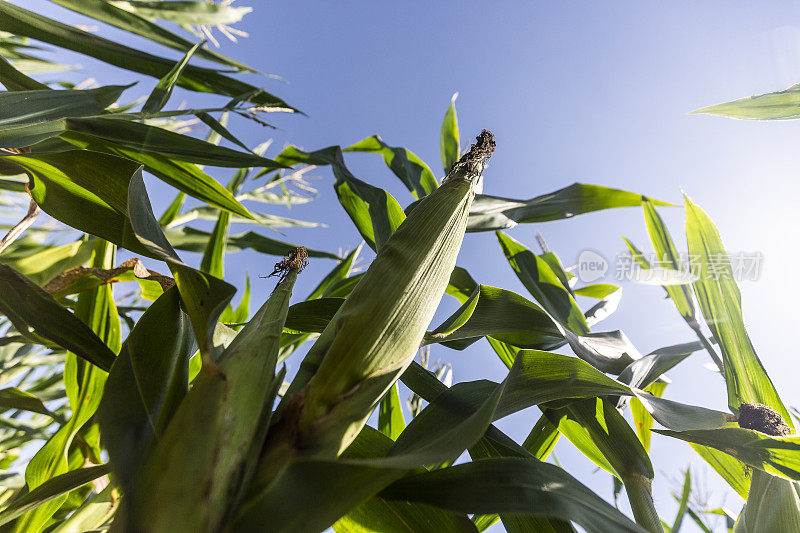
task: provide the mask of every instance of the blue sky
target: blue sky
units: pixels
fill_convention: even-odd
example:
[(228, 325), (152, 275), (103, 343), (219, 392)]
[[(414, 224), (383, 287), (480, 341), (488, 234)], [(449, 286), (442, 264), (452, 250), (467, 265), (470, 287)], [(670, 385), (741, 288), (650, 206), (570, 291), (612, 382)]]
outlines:
[[(452, 94), (456, 91), (463, 146), (484, 127), (496, 133), (498, 148), (485, 174), (485, 193), (527, 199), (579, 181), (627, 189), (680, 205), (682, 190), (713, 217), (730, 252), (762, 252), (764, 261), (760, 280), (741, 284), (745, 317), (753, 343), (787, 405), (800, 404), (794, 378), (797, 354), (793, 341), (800, 252), (795, 244), (800, 166), (796, 122), (749, 122), (686, 114), (693, 109), (757, 93), (782, 89), (800, 81), (800, 6), (793, 2), (494, 2), (250, 2), (256, 10), (236, 26), (251, 34), (237, 45), (223, 44), (224, 52), (263, 71), (281, 75), (288, 83), (252, 76), (250, 80), (279, 95), (309, 115), (269, 117), (280, 129), (273, 131), (245, 122), (234, 122), (234, 129), (249, 146), (273, 137), (272, 156), (287, 142), (312, 150), (334, 144), (345, 146), (376, 133), (390, 144), (411, 148), (441, 177), (438, 137), (441, 119)], [(533, 248), (538, 230), (565, 264), (573, 264), (582, 250), (594, 249), (610, 260), (624, 250), (621, 234), (648, 248), (641, 210), (630, 208), (580, 216), (571, 220), (519, 226), (508, 233)], [(691, 333), (658, 287), (625, 284), (622, 303), (616, 314), (595, 330), (623, 329), (643, 354), (664, 345), (692, 340)], [(328, 169), (316, 170), (319, 199), (292, 209), (291, 216), (327, 223), (328, 228), (285, 231), (287, 240), (333, 251), (357, 246), (360, 238), (336, 200)], [(655, 499), (669, 521), (675, 506), (669, 492), (677, 489), (680, 468), (693, 464), (700, 488), (719, 504), (726, 491), (713, 472), (706, 473), (687, 445), (654, 435)], [(700, 352), (672, 371), (667, 397), (722, 410), (727, 405), (721, 379), (702, 367), (708, 357)], [(467, 235), (459, 261), (480, 282), (526, 293), (503, 258), (493, 233)], [(463, 353), (435, 347), (433, 358), (453, 363), (456, 381), (502, 377), (504, 368), (483, 341)], [(388, 190), (405, 206), (412, 198), (376, 157), (356, 154), (347, 160), (357, 177)], [(611, 480), (562, 442), (555, 452), (566, 468), (606, 498), (611, 493)], [(244, 253), (228, 260), (228, 274), (232, 282), (271, 271), (271, 258)], [(103, 84), (127, 82), (131, 74), (101, 66), (81, 56), (70, 56)], [(531, 409), (499, 424), (513, 436), (522, 439), (538, 415)], [(71, 24), (83, 20), (42, 0), (16, 2)], [(321, 259), (310, 266), (296, 292), (303, 296), (333, 264)], [(677, 206), (660, 211), (683, 249), (683, 210)], [(156, 211), (172, 198), (167, 189), (149, 180)], [(271, 290), (272, 281), (253, 279), (257, 301)], [(102, 33), (139, 47), (143, 41), (103, 28)], [(170, 103), (204, 101), (182, 91)], [(131, 92), (147, 93), (156, 81), (144, 80)], [(728, 492), (726, 503), (738, 512), (740, 500)], [(173, 52), (145, 46), (149, 50), (173, 58)], [(442, 317), (456, 306), (445, 301)], [(212, 174), (224, 181), (226, 172)]]

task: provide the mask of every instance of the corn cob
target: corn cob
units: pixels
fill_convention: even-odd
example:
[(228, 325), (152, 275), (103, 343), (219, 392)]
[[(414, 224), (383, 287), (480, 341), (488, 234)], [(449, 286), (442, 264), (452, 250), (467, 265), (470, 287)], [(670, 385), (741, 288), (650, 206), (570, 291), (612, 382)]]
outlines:
[(305, 250), (301, 248), (277, 265), (274, 273), (283, 274), (274, 292), (217, 361), (218, 369), (211, 371), (204, 367), (171, 420), (162, 438), (145, 464), (134, 494), (127, 495), (129, 510), (123, 514), (127, 531), (211, 532), (218, 531), (233, 509), (249, 483), (263, 445), (278, 387), (282, 383), (283, 373), (275, 374), (279, 343), (288, 308), (292, 288), (299, 272), (305, 264)]
[(470, 206), (487, 160), (492, 154), (495, 145), (492, 133), (484, 130), (470, 149), (452, 168), (439, 188), (420, 201), (397, 230), (381, 248), (368, 270), (310, 350), (289, 391), (292, 395), (282, 412), (279, 431), (271, 432), (269, 440), (284, 438), (283, 447), (287, 444), (303, 455), (337, 456), (352, 442), (381, 398), (412, 361), (448, 283), (465, 233)]

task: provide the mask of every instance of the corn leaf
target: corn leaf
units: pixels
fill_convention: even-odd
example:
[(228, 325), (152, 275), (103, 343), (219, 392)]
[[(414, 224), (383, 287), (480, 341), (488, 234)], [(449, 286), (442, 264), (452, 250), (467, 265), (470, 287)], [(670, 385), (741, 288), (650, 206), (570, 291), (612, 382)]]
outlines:
[(180, 300), (177, 288), (172, 288), (161, 295), (143, 314), (127, 338), (114, 365), (111, 369), (98, 413), (99, 421), (115, 476), (126, 493), (132, 489), (136, 474), (147, 453), (161, 436), (188, 389), (188, 359), (195, 349), (188, 317), (181, 311)]
[(345, 209), (361, 235), (371, 248), (378, 250), (402, 223), (406, 216), (397, 201), (388, 192), (357, 179), (346, 167), (341, 149), (335, 146), (308, 153), (291, 146), (282, 151), (276, 158), (276, 162), (289, 165), (303, 164), (314, 165), (330, 165), (336, 178), (335, 189), (340, 202)]
[(12, 409), (22, 410), (34, 413), (42, 414), (57, 419), (57, 415), (48, 410), (39, 398), (31, 394), (16, 387), (7, 387), (0, 390), (0, 412)]
[[(229, 253), (249, 249), (269, 255), (284, 256), (292, 250), (297, 248), (296, 244), (288, 243), (267, 237), (254, 232), (250, 231), (241, 233), (228, 235), (225, 252)], [(167, 230), (165, 233), (170, 242), (176, 249), (194, 252), (203, 253), (212, 234), (199, 229), (184, 227), (172, 230)], [(308, 249), (308, 256), (340, 260), (336, 254), (312, 249)]]
[[(510, 228), (522, 223), (544, 222), (563, 219), (590, 212), (613, 208), (639, 206), (643, 198), (641, 195), (621, 190), (594, 185), (576, 183), (557, 191), (528, 200), (521, 200), (484, 195), (477, 195), (471, 209), (468, 231), (492, 231)], [(654, 201), (655, 205), (673, 205), (664, 202)]]
[(87, 484), (94, 480), (107, 474), (110, 470), (108, 465), (98, 465), (71, 471), (49, 479), (27, 494), (17, 499), (3, 509), (0, 515), (0, 525), (4, 525), (21, 516), (45, 504)]
[(341, 260), (318, 284), (307, 298), (307, 300), (311, 300), (327, 296), (333, 288), (336, 283), (347, 279), (353, 268), (354, 264), (357, 260), (362, 248), (363, 243), (361, 243)]
[(425, 335), (424, 344), (438, 342), (455, 349), (462, 349), (484, 336), (490, 336), (503, 342), (522, 348), (551, 349), (564, 344), (564, 339), (550, 317), (537, 305), (516, 293), (498, 288), (480, 285), (475, 298), (466, 302), (438, 327)]
[(395, 383), (389, 390), (379, 404), (379, 410), (378, 429), (393, 440), (397, 439), (405, 428), (405, 422), (402, 411), (402, 405), (400, 401), (397, 383)]
[(87, 263), (91, 256), (93, 245), (92, 239), (82, 238), (74, 242), (62, 245), (43, 248), (36, 247), (31, 250), (35, 253), (14, 254), (11, 250), (4, 251), (3, 262), (39, 285), (43, 285), (54, 278), (60, 273)]
[(381, 493), (383, 497), (431, 504), (458, 512), (480, 513), (539, 514), (574, 521), (591, 533), (614, 531), (644, 531), (558, 467), (530, 459), (508, 458), (497, 458), (469, 463), (431, 472), (409, 476), (393, 484)]
[(194, 269), (182, 263), (164, 235), (153, 213), (140, 169), (131, 177), (127, 197), (127, 219), (135, 238), (147, 249), (149, 254), (166, 262), (172, 272), (186, 312), (190, 318), (197, 342), (205, 363), (210, 365), (215, 355), (214, 333), (219, 317), (234, 295), (236, 289), (224, 281)]
[(5, 86), (8, 91), (20, 91), (43, 90), (48, 89), (47, 86), (31, 78), (19, 70), (2, 56), (0, 56), (0, 82)]
[(204, 43), (198, 43), (189, 49), (181, 60), (175, 63), (173, 67), (164, 77), (160, 79), (144, 104), (141, 111), (144, 114), (151, 114), (162, 110), (166, 105), (171, 95), (175, 85), (194, 54)]
[[(438, 187), (438, 183), (428, 165), (412, 152), (402, 147), (393, 147), (386, 144), (377, 134), (343, 149), (344, 152), (358, 152), (375, 153), (382, 156), (385, 163), (417, 199), (430, 193)], [(453, 164), (458, 159), (457, 154)]]
[(729, 102), (705, 107), (691, 112), (716, 115), (739, 119), (770, 120), (795, 119), (800, 117), (800, 84), (796, 84), (784, 90), (743, 98)]
[(244, 15), (252, 11), (251, 7), (235, 7), (225, 3), (218, 4), (202, 1), (180, 0), (167, 2), (140, 0), (109, 0), (114, 5), (140, 15), (146, 18), (162, 20), (181, 25), (222, 25), (232, 24), (241, 20)]
[[(69, 452), (72, 442), (95, 413), (99, 404), (107, 375), (106, 371), (82, 359), (76, 353), (67, 353), (64, 370), (64, 383), (72, 415), (35, 454), (26, 467), (25, 479), (28, 489), (32, 490), (49, 480), (70, 470)], [(113, 297), (111, 286), (105, 285), (79, 295), (76, 308), (76, 316), (84, 321), (114, 354), (120, 350), (120, 323)], [(49, 501), (23, 516), (15, 523), (14, 532), (36, 532), (41, 530), (66, 500), (66, 495)], [(96, 268), (106, 268), (114, 263), (116, 249), (113, 244), (98, 239), (95, 244), (91, 265)]]
[[(165, 76), (173, 66), (173, 61), (133, 49), (112, 41), (21, 8), (3, 0), (0, 3), (0, 30), (34, 39), (89, 56), (120, 68), (154, 77), (159, 79)], [(223, 75), (215, 70), (190, 66), (185, 70), (177, 82), (178, 86), (194, 91), (215, 93), (233, 98), (248, 94), (246, 100), (262, 106), (290, 111), (297, 111), (282, 100), (253, 86)]]
[[(33, 198), (42, 209), (55, 218), (73, 227), (104, 238), (137, 253), (148, 255), (131, 237), (125, 225), (125, 210), (128, 182), (138, 165), (131, 161), (110, 155), (78, 150), (52, 154), (34, 154), (2, 157), (25, 169), (31, 177), (30, 191)], [(223, 187), (209, 177), (209, 182), (216, 185), (203, 190), (199, 187), (192, 190), (195, 196), (203, 196), (219, 206), (239, 212), (246, 211)], [(91, 211), (95, 216), (88, 221), (84, 215)]]
[[(144, 37), (154, 42), (182, 52), (190, 48), (193, 43), (132, 12), (118, 7), (104, 0), (49, 0), (52, 2), (66, 8), (90, 17), (131, 33)], [(253, 69), (241, 63), (216, 52), (202, 47), (195, 53), (198, 57), (240, 70), (253, 71)]]
[(496, 233), (504, 254), (515, 273), (526, 288), (551, 316), (562, 323), (571, 331), (578, 334), (588, 334), (589, 329), (584, 316), (571, 294), (564, 286), (547, 262), (533, 253), (515, 240), (501, 232)]
[(698, 269), (699, 279), (693, 284), (701, 310), (708, 326), (717, 340), (723, 355), (724, 373), (727, 386), (729, 407), (736, 413), (741, 403), (759, 403), (770, 407), (779, 413), (791, 428), (793, 424), (789, 415), (755, 351), (745, 328), (741, 308), (741, 296), (722, 241), (716, 228), (708, 216), (687, 197), (685, 201), (686, 207), (686, 232), (690, 256), (696, 259), (692, 266)]
[(115, 358), (115, 354), (84, 322), (59, 304), (47, 293), (29, 280), (6, 265), (0, 263), (0, 310), (21, 334), (28, 336), (36, 342), (44, 344), (52, 342), (69, 350), (102, 369), (109, 370)]
[(0, 93), (0, 126), (5, 127), (16, 125), (31, 124), (50, 121), (68, 117), (83, 117), (101, 114), (110, 105), (117, 101), (124, 90), (131, 86), (110, 86), (87, 90), (51, 90), (47, 89)]
[[(631, 415), (633, 420), (637, 435), (645, 450), (649, 453), (651, 438), (651, 432), (654, 420), (642, 403), (635, 397), (630, 400)], [(666, 382), (657, 381), (643, 388), (644, 391), (659, 397), (662, 397), (667, 384)]]
[[(375, 496), (360, 505), (338, 520), (332, 527), (336, 533), (364, 533), (368, 531), (378, 531), (390, 533), (429, 532), (475, 532), (474, 528), (465, 514), (459, 514), (425, 505), (406, 502), (391, 501)], [(367, 426), (352, 445), (345, 451), (344, 457), (351, 459), (364, 459), (387, 454), (394, 442), (381, 433), (373, 430)]]
[(94, 142), (107, 146), (107, 150), (129, 151), (133, 153), (142, 152), (152, 152), (171, 159), (204, 165), (235, 168), (248, 167), (263, 167), (271, 170), (282, 166), (274, 161), (249, 152), (241, 152), (154, 126), (138, 122), (101, 117), (65, 119), (64, 124), (64, 132), (62, 138), (82, 148), (89, 148)]
[[(671, 237), (663, 221), (657, 211), (652, 201), (645, 199), (642, 203), (644, 211), (646, 224), (649, 235), (658, 259), (658, 268), (683, 272), (684, 270)], [(667, 284), (664, 287), (680, 313), (686, 319), (693, 320), (695, 311), (689, 286), (684, 284), (678, 285)]]
[(720, 476), (725, 481), (733, 488), (736, 493), (746, 500), (749, 492), (751, 480), (751, 470), (746, 465), (725, 452), (717, 450), (713, 448), (693, 443), (689, 444)]
[(670, 529), (669, 528), (670, 533), (679, 533), (684, 518), (688, 509), (688, 500), (691, 493), (691, 474), (689, 469), (687, 468), (685, 475), (683, 487), (679, 504), (679, 508), (676, 514), (676, 516)]
[(653, 431), (689, 442), (714, 448), (729, 454), (748, 465), (776, 476), (794, 480), (800, 479), (800, 437), (791, 436), (785, 437), (774, 437), (754, 430), (732, 427), (715, 429), (682, 431), (658, 430)]
[(449, 105), (442, 122), (440, 136), (440, 148), (442, 163), (446, 175), (452, 167), (458, 160), (460, 156), (460, 142), (457, 115), (455, 105), (458, 93), (454, 93), (452, 97)]

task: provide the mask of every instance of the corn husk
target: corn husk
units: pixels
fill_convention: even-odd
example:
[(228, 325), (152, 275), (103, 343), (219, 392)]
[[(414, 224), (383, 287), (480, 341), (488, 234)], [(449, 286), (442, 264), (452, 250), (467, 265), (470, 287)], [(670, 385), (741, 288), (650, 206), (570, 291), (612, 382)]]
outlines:
[(366, 273), (310, 350), (289, 392), (293, 394), (284, 409), (281, 423), (295, 428), (285, 432), (295, 439), (295, 448), (305, 455), (335, 456), (341, 453), (354, 439), (381, 398), (412, 361), (449, 281), (465, 233), (470, 206), (485, 165), (494, 148), (493, 135), (484, 130), (470, 150), (452, 169), (439, 188), (418, 203), (397, 230), (381, 248)]
[(145, 464), (135, 491), (127, 499), (128, 509), (124, 516), (127, 531), (209, 532), (218, 530), (233, 510), (249, 484), (264, 442), (275, 398), (284, 373), (275, 374), (279, 344), (291, 294), (300, 266), (289, 267), (271, 296), (221, 356), (217, 366), (210, 368), (204, 367), (179, 407), (154, 451)]

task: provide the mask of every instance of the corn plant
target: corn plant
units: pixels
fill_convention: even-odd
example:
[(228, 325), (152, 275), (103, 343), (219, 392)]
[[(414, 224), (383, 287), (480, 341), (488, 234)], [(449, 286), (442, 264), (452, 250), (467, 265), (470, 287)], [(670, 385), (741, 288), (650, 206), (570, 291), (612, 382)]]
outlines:
[[(800, 445), (789, 415), (746, 333), (739, 294), (729, 263), (711, 262), (725, 252), (719, 233), (703, 210), (685, 197), (686, 233), (692, 265), (683, 265), (655, 200), (631, 192), (578, 183), (527, 200), (492, 196), (491, 155), (497, 149), (492, 132), (482, 131), (468, 150), (462, 150), (454, 96), (440, 129), (441, 175), (411, 151), (385, 143), (377, 134), (349, 146), (306, 151), (290, 145), (268, 160), (265, 145), (250, 149), (227, 128), (229, 114), (262, 121), (261, 113), (297, 110), (282, 100), (236, 79), (231, 73), (191, 65), (199, 58), (239, 71), (253, 70), (159, 24), (163, 20), (213, 42), (213, 30), (235, 37), (232, 25), (249, 10), (222, 2), (51, 0), (55, 3), (185, 54), (177, 62), (146, 54), (0, 0), (0, 134), (0, 197), (11, 221), (0, 246), (0, 424), (0, 527), (4, 531), (310, 531), (482, 531), (500, 521), (507, 531), (678, 531), (688, 519), (710, 532), (709, 512), (691, 502), (692, 478), (687, 469), (674, 518), (659, 514), (650, 491), (656, 474), (648, 448), (653, 437), (685, 440), (747, 502), (741, 513), (724, 517), (736, 532), (800, 530)], [(697, 340), (641, 354), (622, 332), (596, 329), (619, 303), (621, 288), (603, 283), (577, 285), (575, 277), (544, 244), (538, 254), (503, 230), (617, 207), (641, 207), (658, 264), (649, 263), (631, 240), (626, 241), (638, 266), (664, 273), (664, 290)], [(271, 226), (314, 225), (245, 207), (243, 201), (279, 204), (308, 201), (303, 175), (311, 166), (330, 167), (338, 200), (374, 257), (362, 273), (354, 268), (361, 246), (343, 257), (271, 239), (256, 232), (229, 236), (232, 221)], [(140, 102), (120, 100), (131, 87), (54, 87), (32, 77), (64, 70), (37, 57), (29, 38), (90, 56), (154, 79), (155, 89)], [(705, 351), (727, 386), (729, 413), (665, 399), (670, 368)], [(230, 304), (237, 288), (223, 279), (226, 255), (242, 247), (284, 258), (275, 265), (276, 286), (251, 317), (249, 283), (237, 309)], [(477, 343), (509, 368), (504, 380), (446, 384), (415, 357), (432, 348), (447, 357)], [(462, 240), (484, 230), (496, 232), (499, 252), (530, 296), (478, 283), (458, 261)], [(616, 494), (626, 492), (631, 518), (548, 458), (562, 437), (613, 478)], [(345, 162), (350, 151), (378, 154), (410, 193), (405, 209), (389, 192), (356, 178)], [(230, 99), (218, 108), (165, 110), (175, 86)], [(493, 422), (533, 405), (542, 412), (521, 444), (499, 430)], [(333, 260), (335, 265), (304, 300), (292, 294), (307, 261)], [(156, 218), (142, 179), (145, 172), (179, 191), (165, 212)], [(439, 325), (430, 324), (445, 294), (460, 306)], [(211, 129), (206, 141), (187, 134), (185, 116), (194, 117)], [(226, 187), (206, 172), (209, 166), (236, 169)], [(403, 412), (399, 382), (413, 392), (412, 417)], [(134, 297), (119, 297), (116, 284), (130, 282), (141, 287)], [(203, 252), (199, 266), (188, 265), (177, 252)], [(186, 225), (197, 219), (216, 221), (207, 233)], [(687, 283), (674, 282), (688, 266), (696, 275)], [(580, 308), (577, 296), (597, 299), (589, 309)], [(185, 210), (185, 194), (204, 205)]]

